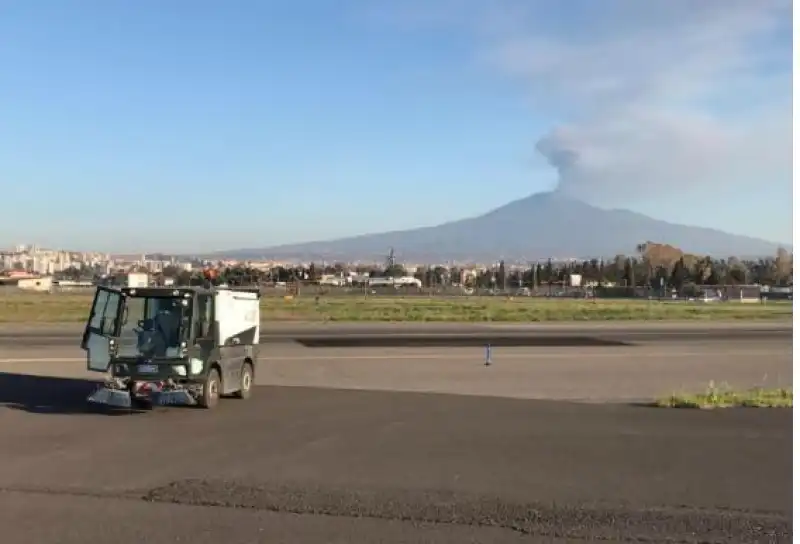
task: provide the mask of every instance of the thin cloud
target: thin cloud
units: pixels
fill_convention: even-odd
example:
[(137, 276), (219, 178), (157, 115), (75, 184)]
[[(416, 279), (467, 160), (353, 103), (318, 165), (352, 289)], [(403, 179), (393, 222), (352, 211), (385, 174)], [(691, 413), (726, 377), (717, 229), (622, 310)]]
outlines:
[(602, 201), (620, 202), (670, 187), (753, 187), (765, 181), (783, 184), (790, 190), (792, 160), (791, 141), (791, 0), (572, 0), (568, 2), (509, 0), (442, 2), (406, 2), (403, 13), (394, 13), (404, 21), (468, 31), (478, 40), (477, 58), (499, 74), (517, 80), (538, 107), (554, 114), (559, 123), (541, 137), (535, 147), (559, 171), (559, 189), (580, 196), (603, 195)]

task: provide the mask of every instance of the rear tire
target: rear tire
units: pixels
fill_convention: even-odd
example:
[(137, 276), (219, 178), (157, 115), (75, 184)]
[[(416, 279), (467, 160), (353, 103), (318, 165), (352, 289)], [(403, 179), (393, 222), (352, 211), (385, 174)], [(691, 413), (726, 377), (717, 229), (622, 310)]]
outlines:
[(245, 400), (251, 397), (254, 378), (253, 365), (248, 362), (244, 362), (242, 368), (240, 375), (240, 382), (238, 391), (233, 395), (237, 398)]
[(221, 382), (219, 373), (216, 368), (212, 368), (209, 372), (203, 385), (202, 392), (198, 399), (198, 406), (204, 409), (213, 409), (219, 402), (221, 387)]

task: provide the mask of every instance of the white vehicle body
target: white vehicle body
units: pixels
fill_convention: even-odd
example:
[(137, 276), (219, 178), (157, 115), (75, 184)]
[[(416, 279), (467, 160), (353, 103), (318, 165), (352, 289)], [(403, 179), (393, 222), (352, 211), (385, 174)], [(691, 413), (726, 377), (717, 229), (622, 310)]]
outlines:
[(258, 294), (251, 292), (221, 289), (216, 291), (213, 296), (214, 306), (214, 321), (219, 334), (218, 343), (223, 346), (231, 342), (258, 345), (260, 330), (260, 302)]
[(136, 288), (147, 287), (149, 284), (149, 275), (146, 273), (129, 273), (127, 276), (127, 287), (132, 288)]
[(349, 282), (344, 278), (332, 275), (328, 276), (324, 276), (320, 279), (319, 284), (325, 286), (323, 285), (339, 287), (343, 286)]
[(412, 276), (401, 276), (403, 277), (394, 278), (394, 284), (397, 286), (411, 286), (422, 287), (422, 282), (418, 279)]

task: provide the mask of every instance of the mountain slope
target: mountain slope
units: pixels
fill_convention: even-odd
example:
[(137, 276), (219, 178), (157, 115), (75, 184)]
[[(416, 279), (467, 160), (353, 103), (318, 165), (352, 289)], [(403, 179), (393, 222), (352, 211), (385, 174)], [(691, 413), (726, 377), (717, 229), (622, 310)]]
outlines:
[(637, 244), (648, 240), (676, 246), (687, 252), (724, 257), (732, 255), (761, 256), (774, 255), (779, 244), (754, 238), (729, 234), (719, 230), (668, 223), (626, 210), (606, 210), (554, 193), (539, 193), (512, 202), (483, 215), (434, 226), (407, 230), (363, 235), (335, 240), (286, 245), (260, 249), (242, 249), (223, 252), (217, 255), (232, 258), (293, 258), (307, 260), (361, 259), (378, 260), (393, 247), (402, 260), (433, 262), (448, 260), (531, 260), (550, 258), (566, 258), (607, 257), (634, 252)]

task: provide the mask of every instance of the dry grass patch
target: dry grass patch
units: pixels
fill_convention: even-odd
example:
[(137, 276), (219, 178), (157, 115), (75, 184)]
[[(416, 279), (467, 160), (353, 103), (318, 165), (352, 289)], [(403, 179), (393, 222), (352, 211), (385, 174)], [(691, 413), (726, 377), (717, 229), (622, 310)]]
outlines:
[(675, 394), (656, 401), (657, 406), (667, 408), (683, 408), (708, 409), (742, 407), (759, 408), (791, 408), (793, 404), (793, 393), (791, 388), (782, 388), (770, 389), (759, 387), (755, 387), (747, 390), (737, 391), (725, 386), (718, 387), (712, 383), (705, 392), (697, 394)]

